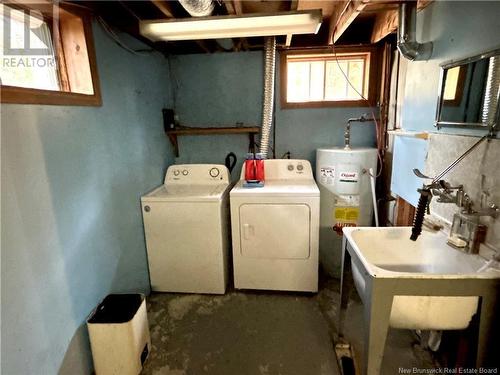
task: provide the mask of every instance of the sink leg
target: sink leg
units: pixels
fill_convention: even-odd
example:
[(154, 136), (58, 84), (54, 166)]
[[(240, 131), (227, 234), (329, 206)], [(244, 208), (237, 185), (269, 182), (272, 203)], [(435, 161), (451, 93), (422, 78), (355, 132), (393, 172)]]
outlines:
[(338, 336), (343, 338), (344, 323), (345, 317), (347, 310), (349, 300), (353, 289), (354, 283), (352, 274), (351, 263), (351, 257), (346, 247), (345, 242), (343, 246), (342, 265), (341, 278), (340, 293), (340, 297), (338, 311)]
[(383, 288), (382, 285), (377, 285), (377, 281), (373, 280), (374, 283), (368, 304), (364, 308), (365, 328), (366, 340), (365, 338), (366, 375), (379, 375), (381, 368), (389, 326), (390, 316), (392, 306), (393, 296), (388, 290)]
[(487, 351), (491, 349), (492, 342), (488, 343), (488, 339), (491, 338), (491, 334), (494, 330), (493, 324), (494, 320), (495, 302), (495, 297), (493, 296), (483, 295), (480, 300), (480, 310), (478, 339), (476, 361), (476, 367), (486, 367), (490, 365), (487, 361)]

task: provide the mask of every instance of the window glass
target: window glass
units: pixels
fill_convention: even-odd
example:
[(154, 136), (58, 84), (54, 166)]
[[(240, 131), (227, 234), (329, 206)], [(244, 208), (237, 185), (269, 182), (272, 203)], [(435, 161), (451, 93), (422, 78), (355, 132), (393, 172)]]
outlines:
[(287, 78), (286, 101), (293, 103), (310, 102), (333, 101), (352, 101), (361, 100), (368, 97), (368, 85), (366, 81), (366, 73), (368, 70), (368, 53), (349, 56), (315, 55), (289, 55), (286, 60)]
[(287, 84), (288, 82), (287, 95), (288, 101), (293, 102), (298, 102), (307, 101), (309, 97), (309, 62), (293, 62), (288, 64), (288, 73)]
[(100, 93), (92, 34), (92, 16), (90, 12), (68, 2), (48, 1), (44, 0), (29, 2), (22, 1), (10, 2), (8, 6), (0, 3), (0, 74), (1, 92), (0, 99), (1, 103), (24, 104), (79, 105), (101, 106), (102, 102)]
[(50, 90), (60, 90), (55, 53), (53, 46), (51, 31), (47, 22), (38, 14), (32, 11), (24, 11), (11, 8), (0, 4), (0, 56), (1, 60), (0, 69), (0, 76), (2, 85)]

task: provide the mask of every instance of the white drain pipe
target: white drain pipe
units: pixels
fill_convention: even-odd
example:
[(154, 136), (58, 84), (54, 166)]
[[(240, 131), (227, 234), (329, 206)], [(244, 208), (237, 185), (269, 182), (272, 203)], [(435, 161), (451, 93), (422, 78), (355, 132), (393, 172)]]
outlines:
[(372, 199), (374, 212), (375, 222), (375, 226), (379, 228), (379, 221), (378, 208), (376, 196), (376, 188), (375, 190), (376, 178), (373, 169), (374, 168), (369, 168), (370, 184), (371, 185)]

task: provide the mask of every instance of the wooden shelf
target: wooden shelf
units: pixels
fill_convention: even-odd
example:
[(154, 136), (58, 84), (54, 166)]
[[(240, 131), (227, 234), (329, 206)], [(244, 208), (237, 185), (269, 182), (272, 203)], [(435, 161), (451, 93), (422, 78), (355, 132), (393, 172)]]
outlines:
[(181, 127), (172, 130), (168, 130), (166, 133), (170, 140), (174, 148), (175, 156), (178, 157), (179, 155), (179, 150), (177, 137), (182, 135), (185, 136), (208, 135), (231, 134), (249, 134), (249, 151), (254, 153), (255, 145), (254, 135), (260, 133), (260, 127), (208, 127), (204, 128), (200, 127), (195, 128), (187, 127)]
[(403, 131), (405, 130), (390, 130), (386, 132), (391, 135), (406, 137), (418, 138), (420, 139), (427, 140), (429, 136), (429, 133), (425, 132)]

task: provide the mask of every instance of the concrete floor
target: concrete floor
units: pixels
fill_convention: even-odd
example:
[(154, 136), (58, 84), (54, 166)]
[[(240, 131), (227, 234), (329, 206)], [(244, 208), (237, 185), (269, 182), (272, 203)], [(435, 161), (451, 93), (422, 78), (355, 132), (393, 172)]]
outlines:
[[(152, 342), (152, 349), (142, 374), (188, 375), (205, 374), (224, 375), (275, 375), (314, 375), (339, 374), (331, 338), (335, 328), (336, 306), (339, 296), (338, 282), (334, 280), (323, 280), (318, 295), (305, 294), (246, 291), (231, 291), (222, 296), (202, 295), (187, 295), (164, 293), (153, 293), (148, 299), (148, 313)], [(383, 375), (400, 373), (399, 368), (434, 367), (430, 355), (418, 345), (412, 332), (401, 330), (390, 330), (382, 371)], [(362, 367), (363, 349), (362, 305), (356, 295), (349, 307), (345, 333), (354, 348), (358, 362)]]

